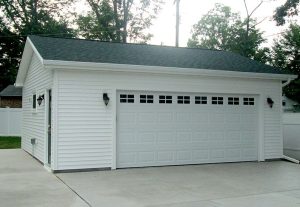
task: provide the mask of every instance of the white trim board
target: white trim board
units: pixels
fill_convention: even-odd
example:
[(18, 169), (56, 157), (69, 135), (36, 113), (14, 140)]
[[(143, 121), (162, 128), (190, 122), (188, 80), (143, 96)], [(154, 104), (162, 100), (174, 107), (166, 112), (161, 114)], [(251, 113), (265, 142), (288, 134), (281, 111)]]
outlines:
[(182, 68), (170, 67), (153, 66), (121, 64), (104, 63), (82, 62), (71, 61), (49, 60), (44, 60), (45, 69), (46, 68), (60, 70), (60, 69), (79, 70), (109, 71), (118, 72), (134, 72), (139, 73), (162, 74), (190, 75), (206, 76), (217, 77), (242, 78), (251, 79), (261, 79), (282, 80), (286, 80), (298, 78), (296, 75), (284, 74), (255, 73), (249, 72), (230, 71), (205, 69)]

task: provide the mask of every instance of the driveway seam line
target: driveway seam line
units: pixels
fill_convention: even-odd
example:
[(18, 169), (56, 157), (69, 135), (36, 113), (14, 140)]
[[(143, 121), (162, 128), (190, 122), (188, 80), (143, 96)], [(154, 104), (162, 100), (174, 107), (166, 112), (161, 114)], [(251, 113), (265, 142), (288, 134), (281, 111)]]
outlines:
[(84, 202), (90, 207), (92, 207), (92, 205), (78, 193), (71, 187), (59, 177), (56, 175), (54, 176), (59, 180), (66, 186), (74, 193)]

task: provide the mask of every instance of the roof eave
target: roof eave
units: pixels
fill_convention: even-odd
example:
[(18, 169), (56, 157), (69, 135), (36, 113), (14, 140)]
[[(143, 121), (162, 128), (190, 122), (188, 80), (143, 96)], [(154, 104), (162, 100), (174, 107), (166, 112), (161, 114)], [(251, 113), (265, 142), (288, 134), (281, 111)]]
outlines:
[(121, 64), (105, 63), (83, 62), (72, 61), (50, 60), (44, 60), (44, 64), (45, 68), (58, 70), (62, 69), (75, 70), (83, 70), (81, 69), (89, 70), (104, 71), (125, 72), (145, 73), (160, 74), (166, 74), (189, 75), (207, 76), (216, 77), (239, 78), (263, 79), (278, 80), (286, 81), (284, 80), (292, 80), (297, 78), (297, 75), (287, 74), (282, 74), (260, 73), (232, 71), (217, 70), (207, 69), (182, 68), (173, 67), (151, 66), (139, 65)]

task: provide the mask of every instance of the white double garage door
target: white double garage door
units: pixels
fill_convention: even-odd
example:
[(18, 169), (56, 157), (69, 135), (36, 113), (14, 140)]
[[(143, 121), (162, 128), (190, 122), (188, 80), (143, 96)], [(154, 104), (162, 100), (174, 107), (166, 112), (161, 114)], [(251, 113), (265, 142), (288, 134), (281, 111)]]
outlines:
[(253, 95), (215, 94), (177, 93), (134, 91), (118, 91), (117, 98), (117, 168), (156, 166), (210, 163), (228, 162), (249, 161), (254, 161), (258, 160), (258, 110), (257, 97)]

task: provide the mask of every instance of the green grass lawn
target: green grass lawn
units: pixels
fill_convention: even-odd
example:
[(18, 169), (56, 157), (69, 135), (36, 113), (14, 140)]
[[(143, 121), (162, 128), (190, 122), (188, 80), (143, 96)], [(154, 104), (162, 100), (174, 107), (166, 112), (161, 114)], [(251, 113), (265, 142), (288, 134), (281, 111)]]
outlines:
[(4, 137), (0, 136), (0, 149), (11, 149), (20, 148), (21, 146), (21, 138), (19, 137)]

